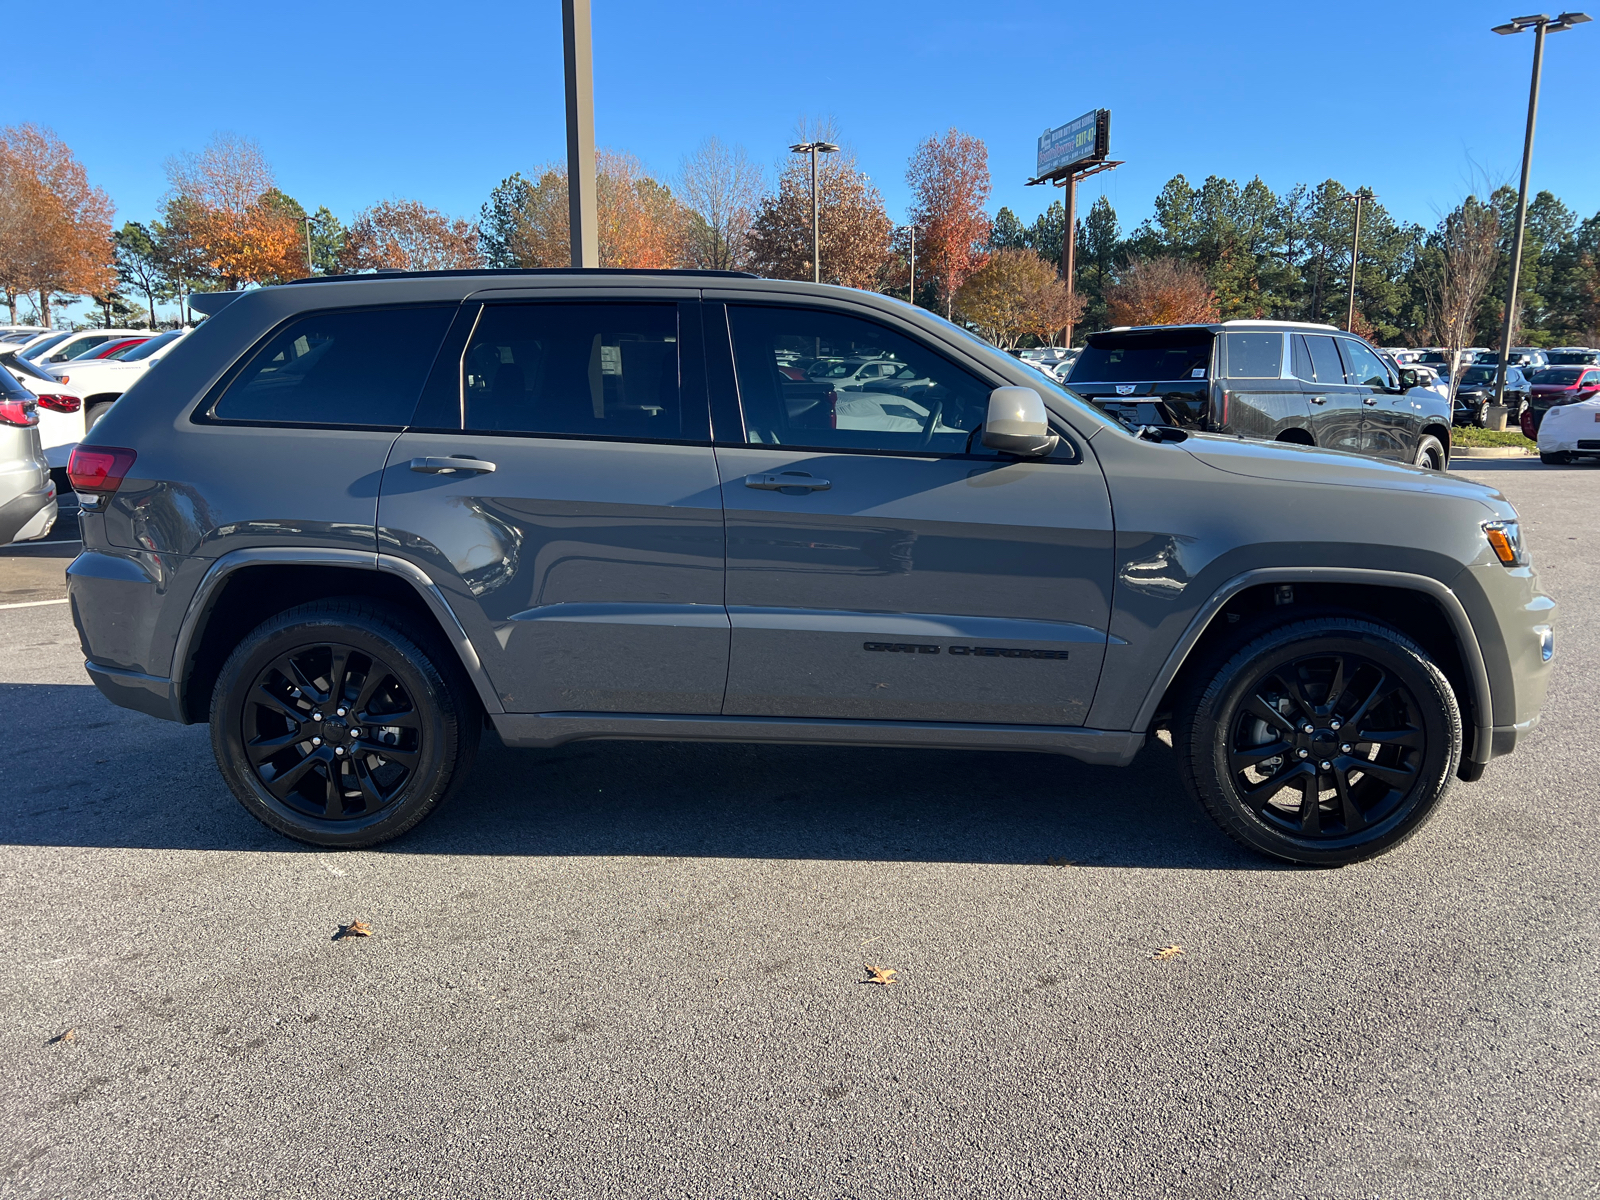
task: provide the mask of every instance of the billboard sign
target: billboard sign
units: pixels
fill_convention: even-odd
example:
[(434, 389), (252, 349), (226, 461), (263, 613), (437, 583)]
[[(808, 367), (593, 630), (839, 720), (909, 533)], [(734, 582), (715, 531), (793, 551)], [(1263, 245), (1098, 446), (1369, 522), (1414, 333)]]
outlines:
[(1059, 173), (1080, 162), (1107, 158), (1109, 154), (1109, 109), (1096, 109), (1056, 129), (1046, 130), (1038, 139), (1036, 179)]

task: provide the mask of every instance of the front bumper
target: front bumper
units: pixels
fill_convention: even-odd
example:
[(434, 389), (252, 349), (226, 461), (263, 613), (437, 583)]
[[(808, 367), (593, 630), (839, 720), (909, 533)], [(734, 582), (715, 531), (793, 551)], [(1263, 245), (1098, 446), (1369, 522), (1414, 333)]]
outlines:
[(174, 688), (170, 680), (162, 677), (86, 662), (86, 670), (95, 685), (103, 695), (117, 705), (170, 721), (181, 721)]

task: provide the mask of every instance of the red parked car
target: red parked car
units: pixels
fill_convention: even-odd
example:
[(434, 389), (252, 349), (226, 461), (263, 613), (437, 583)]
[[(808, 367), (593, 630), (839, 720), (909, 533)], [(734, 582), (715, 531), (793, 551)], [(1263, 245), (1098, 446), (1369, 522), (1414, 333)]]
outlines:
[(1535, 439), (1545, 412), (1551, 407), (1590, 399), (1600, 392), (1600, 367), (1559, 366), (1546, 368), (1531, 374), (1529, 403), (1521, 417), (1522, 432), (1530, 439)]
[(76, 357), (73, 361), (79, 362), (111, 358), (123, 351), (130, 350), (148, 340), (148, 336), (112, 339)]

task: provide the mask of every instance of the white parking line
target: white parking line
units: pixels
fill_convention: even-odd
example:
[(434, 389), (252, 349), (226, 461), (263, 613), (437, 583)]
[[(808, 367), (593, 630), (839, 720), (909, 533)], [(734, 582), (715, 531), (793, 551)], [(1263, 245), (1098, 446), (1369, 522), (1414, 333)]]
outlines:
[(69, 603), (69, 598), (0, 604), (0, 610), (33, 607)]

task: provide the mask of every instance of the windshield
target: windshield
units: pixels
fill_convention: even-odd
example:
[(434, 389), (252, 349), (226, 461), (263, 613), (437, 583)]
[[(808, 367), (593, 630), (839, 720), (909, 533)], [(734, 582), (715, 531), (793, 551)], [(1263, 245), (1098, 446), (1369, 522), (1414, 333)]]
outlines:
[(1475, 366), (1467, 369), (1461, 377), (1459, 382), (1463, 385), (1494, 383), (1498, 368), (1485, 366)]
[(1212, 334), (1205, 329), (1146, 333), (1118, 333), (1093, 335), (1073, 366), (1068, 382), (1112, 383), (1204, 379), (1209, 374)]
[(47, 338), (20, 352), (21, 356), (31, 361), (37, 360), (41, 356), (71, 336), (71, 332), (63, 332)]
[(122, 361), (135, 361), (145, 359), (158, 352), (181, 336), (181, 331), (171, 331), (148, 340), (125, 351), (120, 352), (114, 356)]
[(1534, 373), (1531, 378), (1531, 383), (1538, 384), (1567, 386), (1577, 382), (1582, 373), (1581, 370), (1569, 368), (1563, 369), (1546, 369)]
[(0, 363), (12, 371), (53, 384), (57, 382), (54, 377), (46, 374), (15, 352), (11, 352), (0, 356)]
[(0, 370), (0, 399), (9, 400), (20, 400), (33, 398), (34, 393), (19, 382), (9, 371)]
[[(1029, 385), (1041, 389), (1047, 401), (1053, 400), (1083, 417), (1094, 425), (1112, 428), (1125, 435), (1131, 436), (1131, 431), (1124, 425), (1045, 374), (1037, 373), (1037, 378)], [(918, 308), (919, 317), (932, 320), (957, 337), (963, 349), (992, 367), (1008, 370), (1015, 370), (1015, 361), (996, 347), (950, 321), (929, 310)]]

